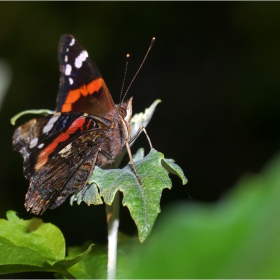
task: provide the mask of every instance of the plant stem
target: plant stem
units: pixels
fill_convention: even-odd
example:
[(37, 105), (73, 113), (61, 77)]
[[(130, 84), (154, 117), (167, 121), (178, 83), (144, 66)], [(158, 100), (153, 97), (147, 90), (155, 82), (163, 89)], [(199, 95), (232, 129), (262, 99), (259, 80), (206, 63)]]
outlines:
[(118, 238), (119, 216), (119, 205), (120, 201), (119, 192), (117, 192), (115, 196), (114, 200), (111, 206), (107, 205), (106, 206), (106, 210), (108, 229), (108, 254), (107, 275), (107, 279), (115, 279), (116, 277), (117, 255), (117, 244)]
[(77, 279), (75, 277), (66, 270), (66, 271), (63, 272), (64, 276), (66, 276), (68, 280), (69, 279)]

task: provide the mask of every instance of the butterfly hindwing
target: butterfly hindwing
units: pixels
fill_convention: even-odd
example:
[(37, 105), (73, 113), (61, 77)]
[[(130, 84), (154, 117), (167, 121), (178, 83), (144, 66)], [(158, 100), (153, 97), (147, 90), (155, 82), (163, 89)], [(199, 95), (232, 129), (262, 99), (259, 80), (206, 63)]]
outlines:
[(67, 112), (73, 111), (80, 112), (84, 112), (102, 117), (106, 115), (106, 113), (114, 108), (114, 103), (109, 91), (98, 69), (93, 61), (89, 57), (87, 52), (73, 36), (69, 35), (63, 35), (60, 39), (58, 51), (58, 57), (61, 75), (56, 107), (56, 111)]
[(95, 165), (95, 160), (97, 157), (99, 152), (98, 147), (92, 139), (95, 133), (96, 132), (92, 131), (81, 135), (77, 139), (72, 141), (68, 151), (66, 149), (64, 153), (58, 153), (54, 155), (38, 170), (33, 174), (30, 180), (30, 185), (26, 195), (25, 207), (29, 210), (36, 214), (41, 214), (48, 208), (57, 208), (68, 196), (70, 194), (78, 191), (85, 187), (89, 177), (93, 170)]

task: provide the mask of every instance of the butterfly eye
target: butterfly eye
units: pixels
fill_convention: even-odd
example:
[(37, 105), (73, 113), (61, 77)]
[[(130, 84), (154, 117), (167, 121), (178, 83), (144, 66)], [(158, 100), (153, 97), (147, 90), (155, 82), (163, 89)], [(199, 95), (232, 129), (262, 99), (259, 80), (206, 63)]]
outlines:
[(120, 105), (118, 108), (118, 112), (121, 117), (124, 118), (125, 118), (127, 113), (125, 108)]

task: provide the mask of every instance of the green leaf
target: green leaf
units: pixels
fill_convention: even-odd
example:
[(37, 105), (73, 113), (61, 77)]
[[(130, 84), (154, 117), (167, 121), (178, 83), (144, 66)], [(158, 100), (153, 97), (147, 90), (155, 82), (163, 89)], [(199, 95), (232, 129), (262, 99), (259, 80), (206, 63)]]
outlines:
[(79, 206), (83, 200), (87, 205), (96, 205), (103, 204), (103, 202), (99, 194), (97, 186), (95, 183), (90, 183), (86, 188), (86, 190), (79, 191), (79, 192), (71, 196), (70, 201), (70, 205), (73, 205), (73, 202), (76, 201)]
[[(162, 190), (165, 188), (171, 189), (172, 185), (166, 168), (170, 169), (181, 178), (184, 185), (187, 181), (187, 180), (182, 171), (177, 165), (170, 160), (165, 160), (163, 154), (152, 149), (148, 155), (144, 158), (135, 162), (135, 166), (141, 180), (142, 185), (139, 184), (130, 164), (122, 169), (116, 169), (104, 170), (96, 167), (89, 181), (91, 184), (95, 183), (98, 187), (100, 191), (100, 196), (102, 196), (106, 204), (111, 205), (117, 191), (122, 191), (124, 195), (122, 205), (127, 206), (137, 226), (140, 241), (143, 242), (151, 232), (154, 223), (160, 210), (160, 201)], [(85, 191), (76, 195), (79, 197), (79, 201), (84, 200), (87, 204), (91, 204), (91, 200), (95, 200), (99, 199), (99, 194), (95, 192), (96, 197), (89, 200), (88, 192), (92, 192), (90, 187)], [(164, 161), (164, 166), (163, 168), (162, 161)]]
[(134, 264), (129, 267), (131, 272), (128, 278), (164, 278), (221, 279), (246, 279), (250, 278), (259, 279), (280, 278), (280, 224), (279, 220), (280, 212), (280, 155), (259, 175), (254, 175), (243, 177), (231, 193), (216, 205), (204, 204), (179, 205), (171, 210), (168, 215), (161, 216), (158, 226), (144, 246), (138, 246), (132, 259)]
[(175, 163), (173, 159), (165, 159), (165, 157), (162, 161), (162, 164), (165, 169), (170, 173), (176, 175), (182, 180), (182, 184), (184, 185), (187, 184), (188, 181), (184, 174), (183, 170), (176, 164)]
[(30, 220), (23, 220), (18, 217), (14, 211), (7, 211), (7, 220), (3, 219), (0, 219), (0, 236), (5, 238), (12, 242), (15, 246), (19, 246), (29, 248), (33, 250), (36, 246), (36, 251), (42, 255), (48, 258), (55, 259), (60, 259), (64, 258), (65, 254), (65, 241), (63, 236), (61, 232), (57, 227), (52, 224), (48, 223), (43, 223), (42, 219), (34, 218)]
[[(69, 271), (75, 278), (80, 279), (99, 279), (106, 278), (107, 262), (107, 246), (95, 245), (94, 250), (90, 252), (88, 256), (81, 261), (70, 268)], [(81, 246), (69, 247), (67, 251), (69, 256), (74, 256), (81, 253), (89, 246), (90, 242), (86, 242)], [(61, 278), (61, 275), (56, 275), (57, 278)]]
[(21, 112), (17, 114), (13, 117), (12, 117), (10, 121), (12, 125), (15, 125), (16, 120), (22, 116), (28, 114), (44, 114), (42, 115), (54, 114), (54, 111), (46, 109), (41, 109), (35, 110), (37, 109), (34, 109), (30, 110), (26, 110)]
[(55, 226), (49, 223), (43, 223), (41, 219), (33, 218), (30, 220), (23, 220), (18, 217), (14, 211), (7, 211), (7, 220), (3, 219), (0, 219), (0, 274), (7, 273), (34, 271), (42, 271), (59, 272), (67, 277), (72, 277), (67, 270), (86, 256), (91, 249), (91, 246), (83, 253), (77, 256), (70, 258), (65, 258), (65, 240), (60, 230)]
[[(56, 271), (61, 273), (67, 276), (67, 275), (65, 272), (69, 273), (70, 272), (71, 274), (71, 267), (84, 260), (92, 250), (93, 244), (88, 244), (87, 248), (84, 247), (84, 250), (82, 251), (77, 252), (77, 254), (72, 254), (68, 256), (63, 260), (58, 261), (52, 265), (56, 268)], [(94, 266), (90, 268), (93, 270), (98, 270), (98, 266)]]

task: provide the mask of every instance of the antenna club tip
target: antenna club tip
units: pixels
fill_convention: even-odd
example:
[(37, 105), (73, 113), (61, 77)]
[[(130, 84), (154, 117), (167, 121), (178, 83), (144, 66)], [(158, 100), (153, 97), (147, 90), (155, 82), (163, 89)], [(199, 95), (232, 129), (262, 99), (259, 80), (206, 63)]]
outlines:
[(127, 55), (126, 53), (126, 57), (129, 58), (130, 56), (129, 52)]
[(153, 37), (150, 44), (150, 49), (152, 47), (154, 43), (156, 38), (154, 37)]

